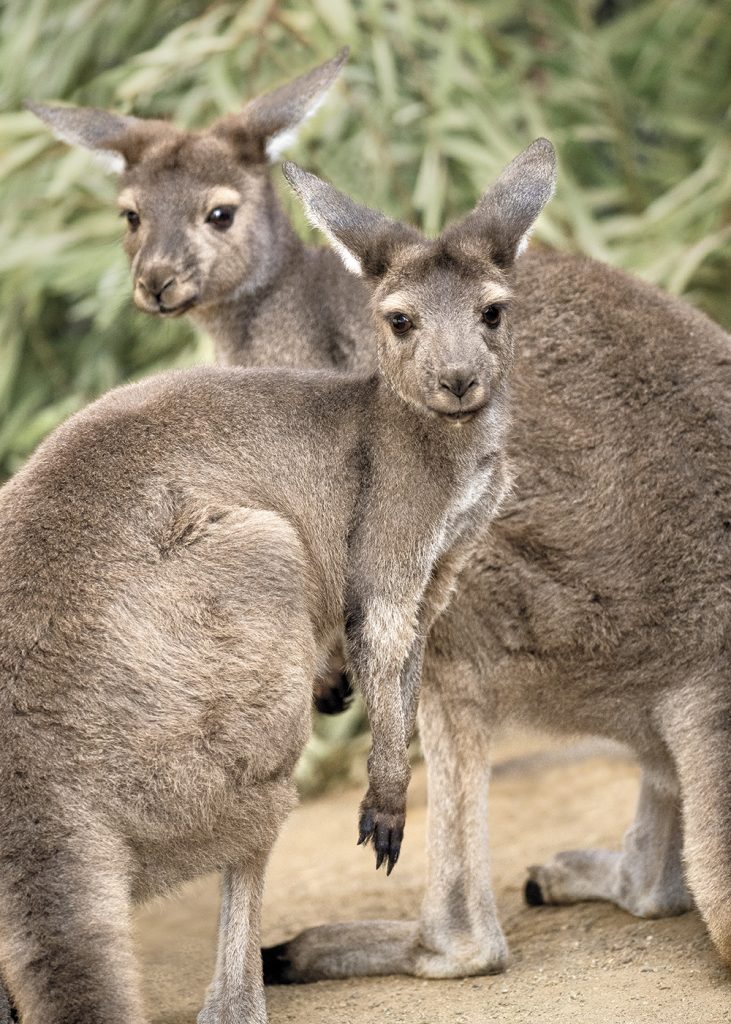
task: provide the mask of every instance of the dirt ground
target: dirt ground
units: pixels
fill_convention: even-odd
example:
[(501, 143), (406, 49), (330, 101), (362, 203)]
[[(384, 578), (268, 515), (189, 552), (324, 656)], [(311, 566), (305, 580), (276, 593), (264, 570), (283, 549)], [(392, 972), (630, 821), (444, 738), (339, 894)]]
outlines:
[[(560, 849), (597, 845), (617, 847), (633, 812), (638, 786), (637, 767), (613, 751), (589, 748), (566, 760), (553, 744), (532, 738), (513, 738), (502, 743), (492, 787), (491, 822), (494, 881), (502, 922), (512, 951), (509, 970), (497, 976), (440, 982), (401, 977), (373, 978), (268, 989), (270, 1024), (443, 1024), (650, 1024), (720, 1024), (731, 1021), (731, 978), (718, 962), (697, 913), (660, 921), (640, 921), (609, 905), (589, 903), (568, 908), (528, 908), (521, 899), (525, 865), (545, 860)], [(355, 847), (355, 822), (360, 790), (340, 792), (302, 805), (291, 818), (277, 846), (268, 875), (263, 941), (277, 943), (308, 926), (322, 922), (385, 917), (406, 918), (417, 915), (425, 873), (425, 781), (422, 767), (413, 778), (405, 847), (397, 869), (389, 879), (374, 870), (372, 853)], [(193, 1024), (212, 971), (217, 904), (217, 879), (206, 878), (185, 890), (179, 898), (145, 908), (137, 916), (138, 945), (151, 1020), (156, 1024)]]

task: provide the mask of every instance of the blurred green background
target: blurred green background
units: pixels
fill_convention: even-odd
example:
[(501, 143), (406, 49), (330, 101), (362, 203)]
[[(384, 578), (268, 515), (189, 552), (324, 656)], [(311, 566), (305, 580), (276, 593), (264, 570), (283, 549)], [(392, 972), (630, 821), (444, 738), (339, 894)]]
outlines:
[[(446, 220), (467, 210), (503, 164), (538, 134), (550, 137), (560, 153), (560, 183), (557, 196), (539, 222), (538, 239), (628, 268), (695, 303), (731, 328), (731, 3), (699, 0), (546, 0), (541, 4), (506, 0), (311, 0), (250, 0), (244, 3), (156, 0), (4, 0), (0, 16), (0, 480), (14, 471), (47, 431), (101, 392), (122, 381), (162, 368), (211, 359), (211, 346), (186, 321), (158, 322), (133, 309), (112, 181), (87, 153), (66, 149), (21, 105), (24, 98), (70, 101), (200, 126), (253, 96), (329, 58), (346, 42), (353, 52), (340, 83), (288, 154), (362, 200), (435, 233)], [(357, 730), (358, 709), (317, 734), (305, 760), (302, 778), (310, 790), (348, 767), (343, 742)]]

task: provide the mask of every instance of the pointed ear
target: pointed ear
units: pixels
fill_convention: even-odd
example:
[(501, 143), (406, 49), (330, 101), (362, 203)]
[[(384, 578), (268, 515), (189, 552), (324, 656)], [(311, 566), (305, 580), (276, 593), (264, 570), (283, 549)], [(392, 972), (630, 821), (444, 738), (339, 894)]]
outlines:
[(90, 150), (98, 161), (111, 171), (119, 173), (125, 170), (128, 162), (124, 154), (124, 141), (151, 123), (134, 117), (121, 115), (100, 109), (66, 106), (46, 105), (27, 100), (25, 106), (48, 125), (56, 137), (68, 144), (80, 146)]
[(324, 100), (327, 92), (337, 77), (349, 55), (349, 48), (344, 48), (334, 58), (277, 89), (252, 100), (239, 113), (223, 118), (212, 127), (212, 133), (226, 138), (233, 143), (242, 159), (253, 162), (275, 161), (286, 146), (293, 142), (300, 124), (315, 112)]
[(340, 256), (348, 270), (359, 276), (378, 278), (385, 273), (397, 249), (405, 245), (419, 241), (421, 236), (414, 230), (391, 220), (381, 213), (362, 206), (338, 191), (331, 185), (290, 162), (283, 164), (284, 175), (302, 203), (309, 222), (323, 232)]
[(498, 179), (485, 193), (473, 211), (451, 231), (476, 235), (489, 246), (490, 257), (498, 266), (509, 268), (527, 245), (529, 233), (537, 217), (554, 192), (556, 177), (556, 157), (554, 147), (547, 139), (539, 138), (507, 165)]

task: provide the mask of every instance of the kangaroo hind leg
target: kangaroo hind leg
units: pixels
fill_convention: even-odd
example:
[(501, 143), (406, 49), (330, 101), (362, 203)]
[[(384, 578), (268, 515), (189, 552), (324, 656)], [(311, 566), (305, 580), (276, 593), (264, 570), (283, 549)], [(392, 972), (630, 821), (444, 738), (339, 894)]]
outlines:
[(671, 698), (666, 709), (666, 740), (674, 756), (680, 781), (685, 839), (684, 854), (688, 884), (713, 941), (723, 961), (731, 968), (731, 685), (719, 685), (720, 674), (713, 677), (709, 674), (704, 681), (708, 685), (689, 688)]
[(198, 1024), (237, 1024), (240, 1020), (251, 1024), (266, 1024), (267, 1020), (259, 943), (261, 908), (266, 858), (262, 857), (259, 861), (226, 867), (223, 872), (216, 972), (204, 1006), (198, 1017)]
[(129, 931), (129, 901), (123, 859), (114, 854), (114, 843), (97, 832), (88, 835), (70, 834), (69, 826), (47, 827), (36, 819), (23, 836), (23, 828), (10, 829), (0, 865), (0, 968), (22, 1024), (144, 1024)]
[(644, 772), (636, 818), (625, 837), (622, 851), (598, 849), (574, 850), (560, 853), (545, 864), (531, 867), (525, 889), (526, 900), (530, 905), (553, 904), (570, 904), (583, 901), (600, 900), (611, 902), (636, 916), (650, 918), (672, 916), (691, 909), (692, 899), (685, 884), (682, 860), (682, 829), (679, 798), (659, 787), (649, 774)]
[(496, 972), (504, 969), (507, 959), (506, 943), (498, 921), (491, 886), (487, 828), (490, 728), (488, 720), (475, 713), (476, 697), (484, 683), (476, 669), (462, 660), (440, 658), (430, 653), (426, 660), (420, 710), (421, 737), (427, 762), (429, 798), (428, 829), (429, 874), (420, 920), (405, 921), (387, 920), (355, 922), (309, 928), (290, 941), (263, 950), (266, 984), (281, 984), (370, 975), (404, 974), (430, 978), (446, 978)]

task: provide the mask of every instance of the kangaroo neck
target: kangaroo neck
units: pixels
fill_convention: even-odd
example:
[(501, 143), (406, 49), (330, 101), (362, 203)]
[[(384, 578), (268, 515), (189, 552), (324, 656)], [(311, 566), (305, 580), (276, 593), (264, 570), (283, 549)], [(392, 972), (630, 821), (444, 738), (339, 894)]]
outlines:
[[(401, 456), (411, 454), (416, 460), (430, 464), (438, 472), (454, 477), (473, 471), (475, 464), (482, 461), (488, 453), (498, 449), (502, 443), (502, 419), (497, 407), (484, 409), (468, 422), (456, 423), (409, 404), (397, 393), (380, 373), (376, 373), (375, 415), (367, 428), (378, 441), (379, 450), (400, 452)], [(502, 406), (502, 395), (498, 402)]]
[(276, 296), (286, 278), (290, 276), (293, 268), (301, 267), (311, 255), (311, 251), (298, 236), (291, 224), (276, 195), (273, 184), (269, 181), (252, 247), (255, 257), (250, 273), (228, 294), (205, 306), (192, 310), (190, 315), (196, 324), (215, 340), (219, 361), (225, 363), (237, 362), (236, 353), (241, 351), (247, 332), (271, 303), (276, 303)]

